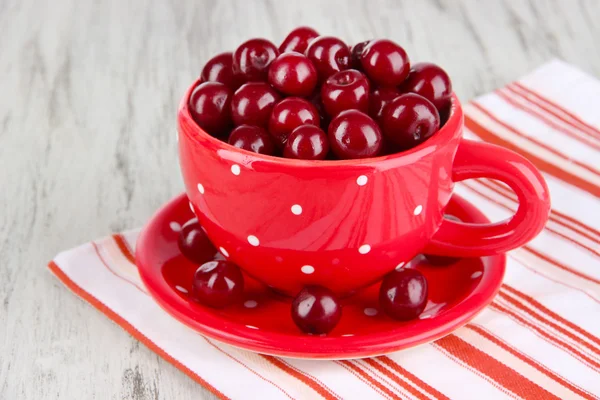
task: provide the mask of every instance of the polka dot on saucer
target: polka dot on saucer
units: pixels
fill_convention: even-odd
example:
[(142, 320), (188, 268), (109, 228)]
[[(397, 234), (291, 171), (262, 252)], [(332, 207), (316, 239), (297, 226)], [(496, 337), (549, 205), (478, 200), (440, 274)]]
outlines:
[(374, 316), (378, 314), (378, 310), (374, 308), (369, 308), (371, 307), (364, 309), (364, 314), (368, 316)]
[(199, 193), (204, 194), (205, 192), (204, 186), (200, 183), (197, 184), (197, 189)]
[(171, 221), (169, 225), (171, 230), (175, 232), (180, 232), (181, 230), (182, 229), (180, 224), (174, 221), (172, 223)]
[(358, 251), (359, 251), (360, 254), (366, 254), (370, 252), (371, 250), (371, 246), (367, 244), (363, 244), (365, 245), (360, 246)]
[(239, 165), (235, 164), (231, 166), (231, 170), (232, 174), (237, 175), (235, 176), (240, 175), (241, 169)]
[(416, 216), (420, 215), (423, 209), (423, 206), (421, 205), (419, 205), (414, 209), (413, 214)]
[(300, 205), (296, 204), (294, 204), (291, 208), (291, 212), (295, 215), (301, 215), (302, 213), (302, 207)]
[(260, 328), (250, 325), (246, 325), (247, 328), (257, 330)]
[(229, 254), (225, 248), (221, 247), (219, 247), (219, 249), (220, 253), (224, 255), (225, 257), (229, 257)]
[(301, 267), (301, 271), (305, 274), (310, 274), (314, 273), (315, 269), (313, 266), (309, 265), (305, 265)]
[(244, 302), (244, 307), (249, 308), (254, 308), (259, 304), (254, 300), (248, 300)]
[(260, 242), (258, 238), (257, 237), (253, 235), (249, 235), (247, 238), (248, 242), (253, 246), (259, 246)]
[(395, 270), (398, 271), (402, 269), (404, 267), (405, 263), (406, 262), (401, 262), (396, 266)]
[(193, 206), (191, 202), (189, 202), (189, 204), (190, 210), (193, 211), (191, 212), (195, 214), (195, 211)]
[(471, 279), (475, 279), (480, 277), (481, 275), (482, 277), (483, 272), (481, 271), (477, 271), (475, 272), (471, 275)]
[(176, 287), (175, 285), (175, 289), (182, 293), (188, 293), (188, 290), (184, 288), (181, 286), (177, 285)]
[(367, 184), (368, 180), (367, 176), (363, 175), (361, 175), (357, 178), (356, 183), (358, 184), (356, 185), (363, 186)]

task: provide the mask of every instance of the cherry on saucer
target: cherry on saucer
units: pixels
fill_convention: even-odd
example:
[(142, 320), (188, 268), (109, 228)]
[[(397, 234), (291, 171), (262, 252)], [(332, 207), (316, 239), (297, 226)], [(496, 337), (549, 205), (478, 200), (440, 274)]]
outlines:
[(234, 303), (240, 301), (243, 293), (244, 281), (241, 271), (236, 265), (228, 261), (220, 260), (205, 262), (195, 272), (192, 284), (192, 298), (196, 301), (204, 305), (217, 308), (225, 307)]
[(180, 232), (178, 240), (178, 245), (181, 252), (184, 256), (192, 262), (197, 264), (201, 264), (210, 260), (213, 258), (217, 251), (216, 249), (210, 241), (206, 233), (202, 228), (197, 218), (192, 218), (183, 225)]
[(342, 315), (342, 309), (336, 296), (329, 290), (323, 287), (314, 285), (310, 285), (305, 287), (297, 296), (292, 303), (291, 314), (294, 321), (299, 328), (305, 333), (320, 334), (324, 334), (330, 332), (338, 323)]

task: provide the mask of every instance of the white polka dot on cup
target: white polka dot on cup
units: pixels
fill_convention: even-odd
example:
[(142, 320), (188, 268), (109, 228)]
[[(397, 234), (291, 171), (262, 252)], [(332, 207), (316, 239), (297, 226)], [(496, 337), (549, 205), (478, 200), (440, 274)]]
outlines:
[(188, 292), (189, 291), (181, 286), (177, 285), (176, 287), (175, 285), (175, 289), (182, 293), (183, 293), (187, 294)]
[(249, 308), (254, 308), (256, 307), (258, 303), (254, 300), (248, 300), (244, 302), (244, 307)]
[(314, 273), (315, 269), (313, 266), (309, 265), (305, 265), (301, 267), (301, 271), (305, 274), (310, 274)]
[(195, 215), (195, 212), (193, 204), (190, 202), (189, 203), (189, 207), (193, 214), (194, 213)]
[(421, 205), (419, 205), (414, 209), (413, 214), (416, 216), (420, 215), (423, 209), (423, 206)]
[(259, 328), (255, 326), (250, 325), (246, 325), (247, 328), (255, 330), (258, 330)]
[(360, 246), (358, 251), (359, 251), (360, 254), (366, 254), (370, 252), (371, 250), (371, 246), (367, 244), (363, 244), (365, 245)]
[(235, 176), (240, 175), (241, 170), (239, 165), (235, 164), (231, 166), (231, 170), (232, 174), (237, 175)]
[(364, 314), (368, 316), (374, 316), (378, 314), (378, 310), (374, 308), (369, 308), (371, 307), (364, 309)]
[(395, 268), (396, 271), (398, 271), (402, 269), (404, 267), (405, 263), (406, 262), (400, 262)]
[(229, 257), (229, 254), (225, 248), (221, 247), (219, 247), (219, 250), (221, 254), (222, 254), (224, 255), (222, 256)]
[(476, 279), (482, 276), (482, 271), (478, 271), (474, 272), (471, 276), (471, 279)]
[(367, 184), (368, 180), (367, 176), (363, 175), (361, 175), (357, 178), (356, 182), (359, 186), (363, 186)]
[(247, 238), (249, 244), (255, 247), (259, 246), (260, 242), (258, 238), (257, 237), (253, 235), (249, 235)]
[(197, 189), (200, 194), (204, 194), (205, 192), (204, 186), (200, 183), (197, 184)]
[(180, 232), (181, 230), (182, 229), (180, 224), (174, 221), (171, 221), (169, 225), (171, 230), (175, 232)]
[(295, 215), (301, 215), (303, 210), (302, 211), (302, 207), (298, 204), (294, 204), (291, 208), (291, 212)]

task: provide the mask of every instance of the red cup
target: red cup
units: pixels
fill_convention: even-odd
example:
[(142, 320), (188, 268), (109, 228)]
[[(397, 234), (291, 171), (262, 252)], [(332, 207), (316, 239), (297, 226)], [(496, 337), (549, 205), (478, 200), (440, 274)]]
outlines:
[[(463, 113), (459, 100), (454, 96), (450, 118), (442, 129), (422, 144), (405, 152), (370, 159), (331, 161), (294, 160), (257, 154), (233, 147), (207, 134), (191, 118), (187, 102), (193, 86), (182, 100), (178, 115), (180, 164), (188, 196), (196, 214), (216, 247), (250, 275), (279, 291), (294, 296), (307, 284), (323, 285), (342, 296), (381, 279), (384, 275), (421, 252), (458, 257), (476, 257), (501, 253), (523, 245), (539, 233), (547, 220), (550, 207), (548, 188), (541, 174), (528, 160), (513, 152), (498, 146), (462, 139)], [(482, 177), (496, 179), (508, 184), (518, 196), (519, 206), (514, 217), (498, 223), (484, 224), (467, 224), (443, 219), (444, 211), (450, 199), (455, 181)]]

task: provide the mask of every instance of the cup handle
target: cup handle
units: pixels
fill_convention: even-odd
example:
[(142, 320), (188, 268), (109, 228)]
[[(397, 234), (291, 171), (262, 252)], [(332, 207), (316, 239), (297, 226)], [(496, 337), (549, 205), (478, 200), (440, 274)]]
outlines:
[(452, 178), (454, 182), (475, 178), (489, 178), (504, 182), (516, 193), (519, 203), (518, 209), (512, 217), (500, 222), (485, 224), (473, 224), (457, 222), (445, 219), (424, 250), (426, 254), (448, 255), (459, 257), (478, 257), (506, 252), (522, 245), (534, 238), (543, 228), (548, 218), (550, 210), (550, 200), (548, 187), (542, 175), (531, 162), (514, 152), (492, 144), (462, 139), (455, 156), (452, 173)]

